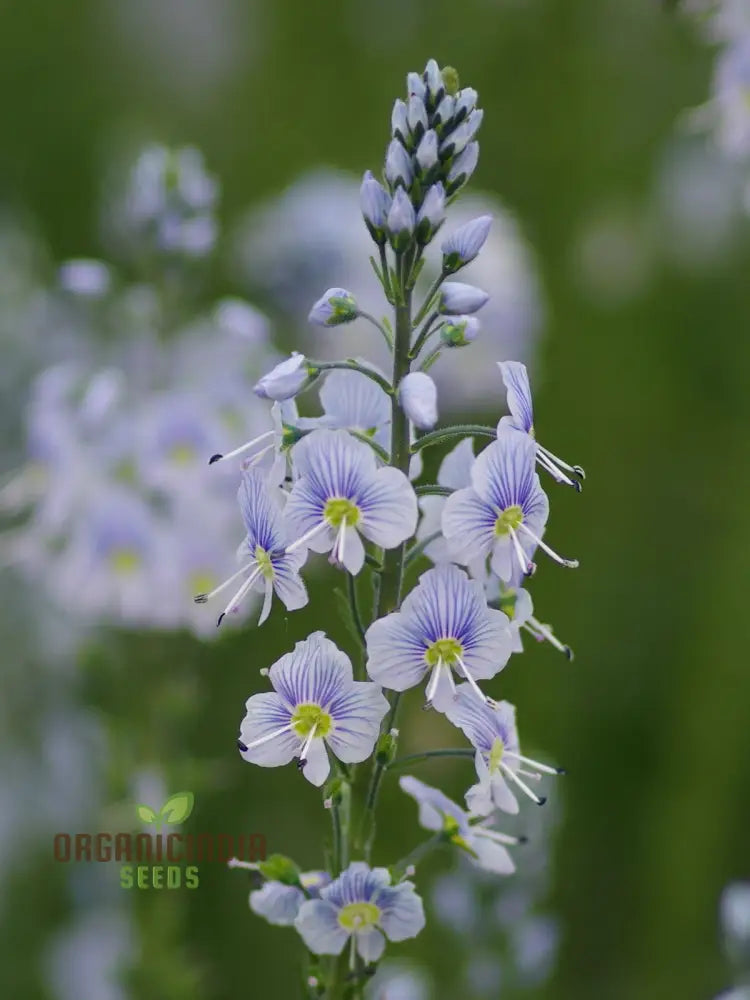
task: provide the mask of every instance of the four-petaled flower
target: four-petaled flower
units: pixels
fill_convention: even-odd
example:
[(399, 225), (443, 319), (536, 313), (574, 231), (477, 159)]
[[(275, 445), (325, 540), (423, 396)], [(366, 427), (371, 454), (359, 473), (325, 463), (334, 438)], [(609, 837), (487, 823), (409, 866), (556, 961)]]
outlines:
[(315, 552), (326, 552), (333, 549), (332, 560), (355, 575), (362, 567), (365, 555), (360, 533), (376, 545), (387, 549), (394, 548), (414, 534), (418, 515), (416, 495), (406, 476), (391, 466), (378, 468), (374, 454), (368, 445), (356, 440), (344, 430), (315, 430), (295, 445), (294, 462), (296, 477), (286, 508), (288, 523), (298, 538), (287, 551), (306, 545)]
[(513, 564), (515, 559), (523, 575), (530, 575), (535, 567), (530, 558), (538, 545), (561, 565), (576, 567), (578, 562), (562, 558), (541, 539), (547, 520), (549, 505), (535, 472), (536, 443), (530, 436), (509, 428), (501, 428), (495, 441), (482, 451), (473, 464), (471, 472), (472, 486), (453, 493), (447, 500), (442, 517), (442, 528), (454, 558), (463, 564), (491, 555), (491, 568), (502, 581), (514, 580)]
[(321, 871), (300, 872), (299, 879), (300, 886), (287, 884), (274, 880), (266, 881), (261, 888), (250, 892), (249, 904), (254, 913), (266, 919), (268, 923), (278, 926), (293, 926), (301, 905), (308, 898), (318, 896), (321, 889), (331, 882), (331, 877), (327, 872)]
[[(498, 434), (501, 427), (511, 427), (529, 435), (535, 440), (533, 406), (530, 385), (526, 366), (518, 361), (497, 362), (507, 393), (507, 402), (510, 414), (502, 417), (498, 425)], [(556, 481), (565, 483), (580, 492), (581, 486), (579, 481), (571, 479), (564, 470), (580, 478), (585, 478), (584, 470), (580, 466), (570, 465), (536, 442), (536, 459), (540, 466), (550, 473)]]
[(411, 776), (403, 776), (399, 782), (401, 789), (418, 803), (419, 811), (419, 823), (425, 829), (436, 832), (443, 831), (450, 842), (466, 851), (476, 865), (495, 874), (511, 874), (516, 870), (513, 860), (505, 845), (514, 845), (520, 843), (521, 839), (496, 831), (491, 825), (491, 820), (476, 816), (471, 812), (467, 812), (442, 792)]
[[(507, 783), (507, 778), (540, 806), (547, 800), (538, 795), (526, 784), (521, 775), (537, 781), (542, 773), (555, 774), (565, 773), (558, 769), (535, 761), (520, 754), (514, 706), (505, 701), (492, 705), (478, 705), (468, 685), (459, 685), (455, 698), (446, 709), (447, 718), (462, 730), (476, 750), (475, 762), (479, 782), (468, 791), (466, 796), (467, 804), (473, 813), (486, 816), (497, 808), (510, 813), (518, 813), (518, 803)], [(525, 771), (522, 765), (534, 769)]]
[(238, 498), (247, 534), (238, 554), (240, 558), (246, 560), (240, 570), (208, 594), (200, 594), (195, 597), (196, 603), (204, 603), (225, 590), (234, 582), (244, 576), (243, 581), (218, 619), (218, 626), (228, 612), (237, 610), (239, 604), (252, 588), (265, 593), (259, 624), (263, 623), (270, 612), (274, 590), (288, 610), (296, 610), (308, 604), (308, 594), (299, 572), (307, 557), (307, 550), (302, 546), (291, 552), (285, 551), (288, 541), (283, 519), (284, 493), (270, 485), (263, 474), (257, 469), (245, 469), (238, 493)]
[(246, 703), (246, 715), (242, 723), (238, 745), (243, 759), (265, 767), (281, 766), (296, 758), (306, 778), (314, 785), (321, 786), (331, 771), (326, 746), (344, 763), (359, 763), (371, 754), (378, 736), (380, 724), (389, 706), (378, 685), (364, 681), (354, 681), (350, 659), (321, 632), (315, 632), (306, 640), (297, 643), (293, 652), (282, 656), (268, 671), (274, 691), (251, 696)]
[(453, 670), (471, 686), (479, 703), (487, 700), (477, 685), (477, 679), (493, 678), (505, 665), (511, 653), (511, 638), (508, 619), (501, 611), (488, 608), (481, 583), (469, 579), (464, 571), (455, 566), (444, 565), (425, 572), (416, 587), (403, 602), (402, 609), (374, 622), (366, 632), (368, 675), (378, 683), (397, 691), (404, 691), (416, 685), (429, 673), (425, 702), (445, 712), (455, 693)]
[(337, 878), (321, 891), (318, 899), (303, 902), (294, 924), (307, 946), (315, 954), (340, 955), (349, 940), (351, 949), (350, 965), (354, 969), (356, 953), (368, 964), (378, 961), (384, 951), (386, 939), (397, 942), (416, 937), (425, 925), (423, 905), (411, 882), (404, 881), (392, 886), (390, 872), (385, 868), (371, 868), (363, 862), (353, 862)]

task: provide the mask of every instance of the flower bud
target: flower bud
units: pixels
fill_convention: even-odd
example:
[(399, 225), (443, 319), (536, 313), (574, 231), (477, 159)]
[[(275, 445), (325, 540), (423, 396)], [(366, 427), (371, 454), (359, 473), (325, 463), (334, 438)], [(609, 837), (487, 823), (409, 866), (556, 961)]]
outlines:
[(392, 137), (399, 139), (405, 146), (408, 142), (409, 136), (409, 132), (406, 103), (402, 99), (397, 99), (394, 104), (392, 112), (391, 121)]
[(454, 273), (477, 257), (487, 238), (492, 221), (492, 216), (484, 215), (472, 220), (460, 227), (444, 241), (441, 248), (443, 256), (443, 273)]
[(376, 747), (375, 754), (377, 763), (385, 766), (389, 766), (395, 758), (398, 742), (398, 730), (393, 729), (388, 732), (382, 734), (379, 738)]
[(420, 244), (425, 245), (431, 240), (445, 219), (445, 195), (442, 183), (438, 182), (430, 187), (417, 216), (417, 239)]
[(453, 162), (447, 176), (447, 195), (452, 195), (470, 179), (476, 167), (479, 156), (479, 142), (471, 142)]
[(451, 66), (447, 66), (442, 69), (441, 74), (446, 93), (451, 96), (455, 96), (459, 89), (459, 75), (455, 68)]
[(435, 59), (430, 59), (426, 66), (423, 76), (426, 85), (428, 102), (431, 109), (436, 107), (445, 93), (445, 87), (439, 67)]
[(434, 112), (432, 122), (434, 128), (438, 128), (452, 121), (455, 111), (455, 98), (445, 95)]
[(413, 180), (413, 171), (410, 157), (400, 142), (395, 138), (389, 145), (387, 152), (385, 164), (385, 176), (391, 188), (395, 188), (399, 184), (406, 188), (410, 188)]
[(450, 133), (442, 143), (440, 152), (443, 159), (453, 156), (458, 156), (475, 136), (481, 124), (484, 112), (480, 110), (474, 110), (467, 119)]
[(411, 71), (407, 76), (407, 91), (410, 98), (413, 95), (423, 99), (426, 95), (426, 87), (424, 82), (419, 74)]
[(423, 174), (427, 174), (438, 161), (438, 142), (437, 133), (432, 129), (428, 129), (424, 134), (416, 150), (416, 156), (417, 162)]
[(442, 285), (438, 302), (438, 309), (441, 314), (450, 315), (471, 314), (476, 312), (484, 306), (489, 299), (489, 294), (472, 285), (456, 282), (447, 282)]
[(391, 244), (394, 250), (401, 251), (407, 248), (412, 240), (416, 223), (415, 211), (408, 195), (403, 188), (399, 187), (396, 191), (387, 217), (387, 229)]
[(456, 124), (460, 124), (475, 108), (478, 97), (477, 91), (472, 88), (465, 88), (458, 93), (456, 97), (455, 110), (454, 115)]
[(267, 880), (280, 882), (286, 885), (300, 885), (300, 870), (297, 864), (291, 859), (280, 854), (274, 854), (258, 864), (258, 869)]
[(424, 102), (420, 97), (412, 96), (409, 100), (407, 108), (407, 119), (410, 130), (414, 137), (415, 141), (419, 141), (428, 127), (428, 121), (426, 108)]
[(356, 300), (352, 294), (345, 289), (333, 287), (327, 290), (319, 300), (313, 306), (308, 316), (308, 321), (315, 325), (330, 327), (353, 321), (358, 315), (358, 309)]
[(421, 372), (411, 372), (404, 377), (399, 386), (399, 402), (408, 419), (417, 427), (421, 429), (430, 429), (436, 425), (438, 417), (437, 408), (437, 390), (435, 384), (428, 374)]
[(461, 315), (450, 321), (443, 324), (440, 330), (441, 340), (446, 347), (451, 348), (466, 346), (475, 340), (480, 328), (480, 321), (475, 316)]
[(254, 387), (255, 394), (262, 398), (277, 400), (284, 400), (293, 398), (310, 380), (310, 375), (304, 355), (294, 351), (290, 358), (282, 362), (259, 380)]
[(380, 245), (385, 244), (385, 230), (387, 215), (391, 205), (391, 197), (385, 189), (374, 177), (370, 171), (366, 171), (360, 189), (360, 207), (368, 229), (373, 239)]

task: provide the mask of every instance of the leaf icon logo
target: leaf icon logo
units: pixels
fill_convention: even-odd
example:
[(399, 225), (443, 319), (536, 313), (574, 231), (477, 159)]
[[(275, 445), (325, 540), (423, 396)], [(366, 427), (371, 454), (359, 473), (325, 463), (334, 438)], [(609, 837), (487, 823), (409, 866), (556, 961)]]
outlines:
[(158, 813), (146, 804), (136, 804), (136, 810), (139, 820), (145, 824), (154, 824), (159, 832), (163, 824), (172, 825), (184, 822), (190, 815), (194, 806), (194, 794), (189, 791), (181, 791), (170, 796), (165, 802)]

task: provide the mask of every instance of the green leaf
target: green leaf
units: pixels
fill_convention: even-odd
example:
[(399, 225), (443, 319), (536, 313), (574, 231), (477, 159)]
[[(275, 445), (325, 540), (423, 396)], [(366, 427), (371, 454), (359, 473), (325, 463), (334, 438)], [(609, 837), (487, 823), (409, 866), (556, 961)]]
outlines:
[(136, 807), (137, 814), (142, 823), (155, 823), (157, 820), (157, 815), (151, 807), (145, 804), (138, 804)]
[(187, 791), (183, 791), (174, 794), (168, 798), (162, 807), (160, 814), (160, 818), (165, 822), (169, 824), (176, 824), (184, 822), (192, 812), (194, 804), (194, 796), (192, 792)]

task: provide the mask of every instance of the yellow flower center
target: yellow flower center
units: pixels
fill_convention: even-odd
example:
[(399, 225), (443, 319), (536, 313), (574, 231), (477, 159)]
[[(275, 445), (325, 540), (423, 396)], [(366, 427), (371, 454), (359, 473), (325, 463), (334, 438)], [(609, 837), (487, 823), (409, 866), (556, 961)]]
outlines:
[(357, 931), (377, 924), (381, 914), (380, 910), (375, 904), (368, 902), (355, 902), (345, 905), (338, 915), (338, 921), (343, 928), (349, 931)]
[(424, 659), (429, 666), (433, 667), (440, 661), (448, 665), (452, 665), (463, 654), (463, 648), (460, 642), (453, 638), (441, 638), (432, 643), (425, 652)]
[(211, 592), (218, 585), (219, 581), (214, 575), (207, 571), (197, 571), (190, 575), (189, 584), (189, 594), (206, 594)]
[(110, 554), (110, 564), (115, 573), (122, 575), (129, 575), (137, 571), (141, 564), (141, 558), (139, 553), (135, 550), (123, 548), (113, 550)]
[(494, 742), (491, 749), (488, 762), (488, 767), (491, 774), (493, 774), (499, 770), (504, 752), (503, 740), (498, 737)]
[(269, 553), (259, 545), (256, 546), (254, 555), (262, 574), (265, 579), (272, 579), (274, 575), (274, 570)]
[(196, 455), (195, 449), (190, 445), (186, 443), (175, 444), (170, 450), (169, 455), (171, 460), (175, 465), (182, 466), (186, 466), (191, 464), (195, 461)]
[(354, 526), (359, 523), (361, 516), (359, 509), (356, 505), (349, 500), (344, 498), (332, 498), (327, 501), (323, 513), (325, 518), (332, 527), (339, 528), (343, 522), (347, 526)]
[(495, 524), (495, 536), (500, 537), (509, 535), (511, 528), (517, 530), (523, 522), (523, 513), (522, 508), (518, 505), (511, 505), (503, 510), (497, 517)]
[(333, 723), (332, 717), (319, 706), (315, 704), (310, 703), (297, 705), (291, 721), (294, 731), (301, 739), (306, 739), (315, 727), (315, 737), (325, 738), (331, 731)]

